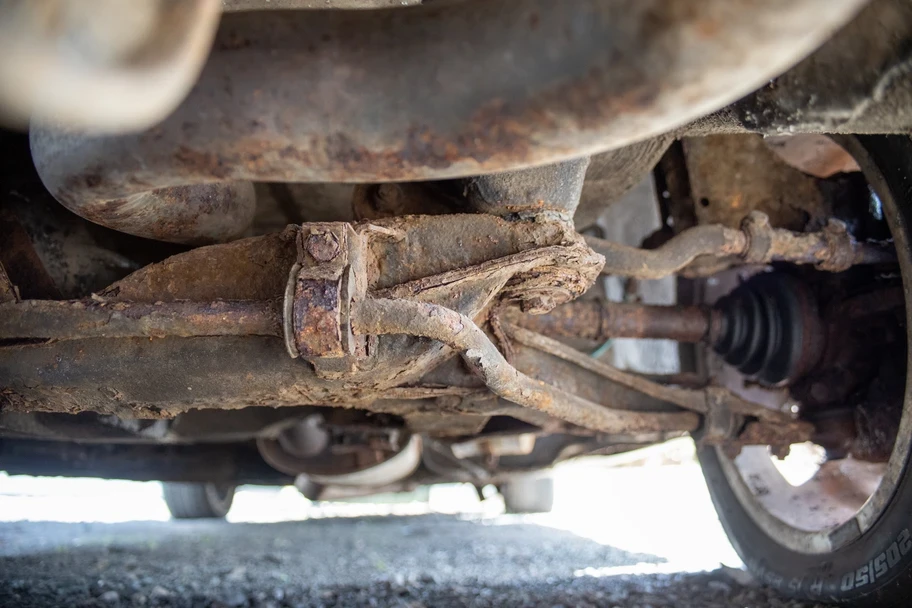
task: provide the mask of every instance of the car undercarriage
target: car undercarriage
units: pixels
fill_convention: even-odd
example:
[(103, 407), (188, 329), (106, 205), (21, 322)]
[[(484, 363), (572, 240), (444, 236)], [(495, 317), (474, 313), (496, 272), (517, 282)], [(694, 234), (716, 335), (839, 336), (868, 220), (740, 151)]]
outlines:
[[(12, 474), (92, 476), (173, 482), (197, 492), (246, 484), (295, 485), (311, 499), (370, 493), (455, 481), (502, 488), (572, 457), (614, 454), (693, 435), (717, 508), (739, 507), (724, 523), (747, 564), (768, 583), (798, 596), (846, 601), (893, 592), (911, 576), (912, 536), (884, 511), (903, 497), (909, 437), (907, 358), (912, 101), (912, 5), (899, 0), (651, 1), (441, 0), (428, 2), (259, 0), (115, 3), (107, 15), (63, 1), (5, 4), (1, 28), (13, 52), (0, 59), (3, 116), (0, 221), (0, 469)], [(646, 183), (658, 221), (640, 244), (607, 238), (633, 230), (606, 218), (635, 186)], [(814, 492), (773, 481), (775, 461), (803, 442), (824, 453)], [(613, 346), (661, 340), (674, 349), (674, 370), (624, 369), (612, 357)], [(644, 302), (640, 287), (660, 280), (670, 287), (673, 302)], [(751, 554), (761, 531), (772, 548)]]

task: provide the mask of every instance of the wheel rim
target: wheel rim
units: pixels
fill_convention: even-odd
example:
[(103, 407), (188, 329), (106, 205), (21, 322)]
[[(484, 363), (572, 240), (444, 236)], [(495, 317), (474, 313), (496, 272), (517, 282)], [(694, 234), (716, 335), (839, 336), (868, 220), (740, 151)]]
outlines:
[[(868, 463), (847, 458), (824, 463), (809, 480), (799, 485), (791, 485), (775, 465), (768, 446), (747, 446), (733, 461), (720, 448), (715, 448), (721, 469), (736, 498), (754, 522), (771, 538), (793, 551), (814, 554), (830, 553), (862, 536), (874, 525), (892, 498), (908, 461), (912, 431), (912, 403), (909, 346), (912, 342), (912, 307), (906, 305), (906, 378), (899, 429), (888, 463)], [(857, 139), (839, 137), (838, 142), (857, 160), (870, 187), (880, 200), (895, 243), (904, 290), (909, 290), (912, 264), (905, 224), (884, 176)]]

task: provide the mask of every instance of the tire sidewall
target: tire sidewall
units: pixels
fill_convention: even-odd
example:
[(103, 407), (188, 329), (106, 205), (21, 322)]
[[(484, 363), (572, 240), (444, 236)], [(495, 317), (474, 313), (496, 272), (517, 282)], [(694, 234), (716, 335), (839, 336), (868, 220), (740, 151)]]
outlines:
[[(870, 597), (879, 607), (912, 581), (912, 486), (906, 474), (901, 479), (896, 493), (874, 525), (857, 539), (831, 553), (822, 555), (798, 553), (783, 546), (768, 536), (742, 506), (731, 487), (719, 461), (720, 456), (714, 447), (704, 447), (698, 454), (711, 497), (730, 541), (752, 573), (764, 583), (792, 596), (819, 601), (855, 601)], [(876, 576), (870, 580), (871, 570)]]
[[(789, 595), (812, 600), (887, 605), (908, 605), (907, 591), (912, 583), (912, 478), (909, 474), (909, 461), (902, 463), (895, 491), (873, 525), (852, 541), (827, 554), (805, 554), (788, 549), (771, 538), (754, 520), (738, 499), (722, 467), (718, 450), (707, 446), (699, 450), (698, 455), (711, 496), (723, 525), (734, 547), (751, 571), (763, 582)], [(883, 209), (888, 216), (898, 244), (908, 246), (908, 226), (912, 225), (912, 140), (905, 136), (860, 136), (838, 139), (860, 162), (876, 168), (882, 179), (879, 187), (888, 189), (896, 209)], [(903, 259), (904, 287), (908, 295), (911, 277), (909, 259)], [(907, 384), (905, 415), (910, 411), (910, 390)]]

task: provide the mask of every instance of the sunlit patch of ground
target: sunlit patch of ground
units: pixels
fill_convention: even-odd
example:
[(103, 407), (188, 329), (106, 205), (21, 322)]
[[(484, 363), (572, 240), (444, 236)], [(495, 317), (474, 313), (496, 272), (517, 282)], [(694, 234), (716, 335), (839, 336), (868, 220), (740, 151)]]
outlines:
[[(697, 571), (717, 568), (720, 563), (736, 567), (742, 565), (724, 535), (714, 512), (698, 465), (693, 461), (690, 440), (682, 440), (663, 447), (617, 458), (592, 458), (562, 465), (555, 469), (555, 509), (549, 514), (517, 516), (504, 514), (502, 499), (489, 487), (489, 498), (480, 502), (472, 486), (457, 484), (437, 486), (408, 495), (379, 497), (366, 502), (310, 502), (291, 487), (277, 488), (245, 487), (239, 490), (228, 518), (232, 522), (272, 522), (333, 517), (357, 517), (383, 515), (457, 514), (490, 526), (533, 524), (558, 529), (630, 552), (650, 554), (668, 561), (662, 565), (642, 564), (642, 572)], [(170, 518), (158, 484), (87, 479), (36, 478), (0, 475), (0, 521), (112, 522), (141, 521), (165, 521)], [(580, 576), (605, 576), (619, 573), (588, 569), (579, 571)], [(637, 572), (637, 567), (625, 566), (625, 572)]]

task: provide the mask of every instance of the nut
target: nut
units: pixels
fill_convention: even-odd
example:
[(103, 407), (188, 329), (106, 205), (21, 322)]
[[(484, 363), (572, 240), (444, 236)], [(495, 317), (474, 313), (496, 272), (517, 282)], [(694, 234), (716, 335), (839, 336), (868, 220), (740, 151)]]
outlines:
[(742, 221), (742, 230), (748, 239), (747, 248), (742, 255), (745, 262), (754, 264), (767, 263), (772, 249), (773, 231), (769, 218), (764, 212), (753, 211)]

